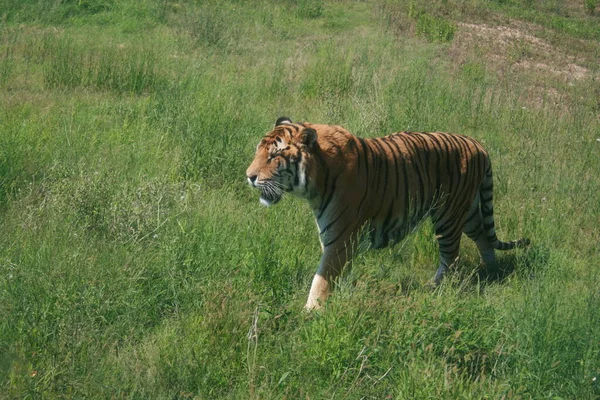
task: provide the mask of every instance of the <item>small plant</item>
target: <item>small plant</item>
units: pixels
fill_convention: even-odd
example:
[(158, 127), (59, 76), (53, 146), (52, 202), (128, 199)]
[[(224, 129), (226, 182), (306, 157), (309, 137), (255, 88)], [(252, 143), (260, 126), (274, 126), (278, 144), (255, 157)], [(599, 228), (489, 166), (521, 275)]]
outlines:
[(199, 42), (204, 42), (211, 46), (217, 46), (223, 43), (226, 38), (229, 24), (223, 14), (224, 13), (218, 9), (205, 7), (197, 13), (197, 19), (189, 21), (191, 36)]
[(298, 4), (298, 15), (303, 18), (313, 19), (321, 17), (323, 13), (324, 9), (324, 2), (321, 0), (301, 0)]
[(599, 0), (584, 0), (584, 6), (586, 13), (590, 15), (594, 15), (595, 13), (595, 9), (599, 2)]
[(532, 57), (532, 48), (530, 43), (524, 40), (520, 39), (520, 40), (514, 43), (509, 49), (508, 53), (508, 57), (511, 62), (516, 63)]
[(453, 39), (456, 28), (455, 24), (445, 19), (434, 16), (425, 12), (418, 13), (416, 25), (416, 29), (417, 35), (425, 37), (428, 41), (435, 42), (449, 42)]
[(56, 3), (60, 5), (62, 3), (66, 14), (94, 14), (111, 10), (114, 6), (114, 0), (66, 0), (68, 1), (58, 2)]

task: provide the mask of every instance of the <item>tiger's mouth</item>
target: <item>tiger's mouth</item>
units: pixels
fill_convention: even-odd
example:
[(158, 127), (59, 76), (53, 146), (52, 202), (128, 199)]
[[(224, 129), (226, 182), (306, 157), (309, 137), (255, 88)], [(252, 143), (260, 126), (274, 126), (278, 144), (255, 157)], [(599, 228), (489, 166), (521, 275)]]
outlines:
[(261, 194), (259, 199), (261, 204), (268, 206), (275, 204), (280, 201), (285, 191), (284, 185), (277, 181), (272, 179), (262, 180), (256, 180), (255, 176), (248, 178), (248, 182), (251, 186), (260, 190)]
[(276, 191), (269, 190), (266, 188), (262, 188), (261, 190), (260, 203), (267, 207), (272, 205), (275, 204), (281, 200), (283, 193)]

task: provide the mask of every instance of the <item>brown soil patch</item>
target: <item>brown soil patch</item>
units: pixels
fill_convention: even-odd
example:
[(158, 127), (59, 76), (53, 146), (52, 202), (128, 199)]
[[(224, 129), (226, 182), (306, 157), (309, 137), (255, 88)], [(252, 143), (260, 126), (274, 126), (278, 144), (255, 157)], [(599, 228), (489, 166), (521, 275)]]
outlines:
[(473, 51), (485, 60), (486, 64), (501, 72), (512, 71), (540, 72), (546, 75), (548, 74), (565, 81), (581, 80), (590, 77), (591, 72), (579, 63), (579, 60), (531, 33), (541, 29), (533, 24), (517, 23), (512, 23), (508, 26), (494, 26), (482, 24), (459, 23), (459, 28), (452, 47), (453, 56), (457, 56), (459, 63), (462, 55), (467, 58)]

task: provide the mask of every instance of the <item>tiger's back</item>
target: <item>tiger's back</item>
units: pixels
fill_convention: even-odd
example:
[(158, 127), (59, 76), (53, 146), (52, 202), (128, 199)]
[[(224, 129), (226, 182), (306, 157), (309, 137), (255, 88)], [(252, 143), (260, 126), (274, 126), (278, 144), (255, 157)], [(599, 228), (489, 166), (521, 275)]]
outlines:
[(359, 179), (368, 182), (359, 202), (356, 218), (364, 222), (369, 221), (373, 248), (380, 248), (398, 241), (425, 217), (430, 216), (434, 221), (445, 220), (447, 216), (458, 225), (461, 221), (459, 217), (460, 211), (468, 209), (484, 179), (486, 167), (490, 166), (487, 153), (477, 141), (466, 136), (435, 132), (429, 133), (401, 132), (383, 138), (365, 139), (355, 138), (354, 145), (349, 146), (356, 152)]

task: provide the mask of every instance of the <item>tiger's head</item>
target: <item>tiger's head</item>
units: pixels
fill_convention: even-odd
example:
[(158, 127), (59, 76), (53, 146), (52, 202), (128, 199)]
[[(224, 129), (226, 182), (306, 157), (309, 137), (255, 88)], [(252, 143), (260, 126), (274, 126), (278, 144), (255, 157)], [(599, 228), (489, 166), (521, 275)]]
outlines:
[(269, 206), (278, 202), (285, 192), (291, 192), (301, 196), (307, 189), (306, 168), (311, 149), (316, 142), (317, 134), (315, 130), (300, 124), (294, 124), (288, 117), (281, 117), (276, 121), (274, 129), (265, 135), (258, 145), (254, 159), (246, 171), (248, 183), (261, 191), (260, 201), (264, 206)]

